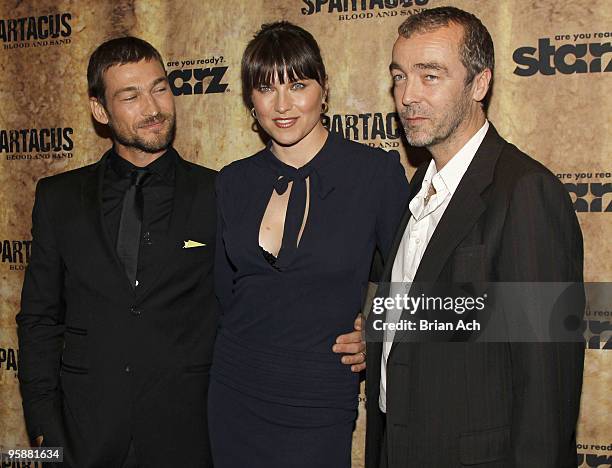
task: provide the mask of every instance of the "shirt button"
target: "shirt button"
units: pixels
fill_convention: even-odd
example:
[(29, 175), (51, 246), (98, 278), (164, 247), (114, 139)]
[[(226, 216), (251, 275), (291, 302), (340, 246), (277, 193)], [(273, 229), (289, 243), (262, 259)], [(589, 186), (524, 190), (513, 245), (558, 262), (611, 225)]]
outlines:
[(126, 373), (130, 373), (131, 372), (131, 368), (129, 364), (127, 365), (126, 365), (124, 369)]
[(415, 242), (416, 244), (420, 244), (421, 240), (420, 242), (420, 239), (416, 239)]
[(141, 309), (140, 309), (136, 307), (131, 307), (130, 311), (133, 315), (138, 316), (140, 316), (142, 312)]

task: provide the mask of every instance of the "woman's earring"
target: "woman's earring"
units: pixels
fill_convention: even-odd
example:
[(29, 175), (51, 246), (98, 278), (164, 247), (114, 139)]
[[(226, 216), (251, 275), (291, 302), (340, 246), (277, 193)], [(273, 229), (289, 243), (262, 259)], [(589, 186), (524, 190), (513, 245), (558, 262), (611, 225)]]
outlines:
[(251, 126), (251, 130), (254, 132), (258, 132), (259, 130), (259, 124), (255, 110), (255, 108), (253, 107), (250, 112), (250, 113), (254, 120), (252, 122)]
[(322, 109), (321, 113), (324, 114), (326, 114), (329, 109), (328, 103), (325, 101), (323, 101), (322, 105)]

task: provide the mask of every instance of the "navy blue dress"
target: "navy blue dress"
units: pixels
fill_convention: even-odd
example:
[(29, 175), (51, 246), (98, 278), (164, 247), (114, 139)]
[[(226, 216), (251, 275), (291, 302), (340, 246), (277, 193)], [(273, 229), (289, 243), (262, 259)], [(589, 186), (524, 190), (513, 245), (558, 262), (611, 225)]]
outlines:
[[(367, 287), (371, 262), (376, 248), (386, 255), (407, 202), (408, 186), (398, 155), (371, 148), (330, 133), (322, 149), (309, 163), (298, 171), (282, 163), (267, 148), (248, 158), (234, 162), (223, 169), (217, 177), (219, 220), (216, 266), (216, 288), (223, 312), (215, 348), (209, 393), (209, 429), (215, 468), (349, 468), (351, 463), (351, 442), (358, 400), (358, 375), (352, 372), (331, 349), (338, 335), (353, 331), (354, 319), (360, 310)], [(261, 220), (278, 179), (291, 178), (297, 188), (297, 177), (309, 177), (310, 195), (307, 221), (297, 249), (282, 247), (277, 259), (265, 254), (258, 243)], [(287, 218), (293, 203), (290, 196)]]

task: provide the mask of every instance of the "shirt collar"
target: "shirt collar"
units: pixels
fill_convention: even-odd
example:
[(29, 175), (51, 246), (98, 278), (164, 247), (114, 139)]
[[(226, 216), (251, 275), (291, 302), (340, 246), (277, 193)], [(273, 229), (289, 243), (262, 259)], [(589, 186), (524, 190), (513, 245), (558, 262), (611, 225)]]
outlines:
[[(429, 180), (433, 180), (434, 188), (438, 191), (442, 182), (452, 196), (455, 192), (461, 180), (468, 168), (484, 138), (489, 128), (489, 123), (486, 119), (483, 125), (468, 141), (444, 166), (440, 171), (436, 171), (435, 164), (433, 160), (430, 163), (426, 176), (432, 172), (431, 176)], [(442, 180), (437, 181), (438, 178)]]
[[(453, 195), (472, 160), (488, 129), (489, 124), (486, 119), (484, 125), (479, 130), (449, 161), (438, 173), (433, 159), (430, 161), (419, 191), (409, 204), (409, 209), (415, 218), (419, 219), (423, 216), (436, 210), (443, 202), (448, 197)], [(432, 183), (436, 193), (428, 205), (425, 206), (425, 199)], [(432, 203), (435, 199), (438, 203)]]
[[(178, 155), (174, 149), (171, 146), (167, 151), (148, 165), (146, 167), (149, 171), (158, 176), (163, 180), (170, 182), (174, 182), (175, 169), (178, 159)], [(121, 177), (128, 177), (135, 170), (139, 168), (122, 157), (113, 149), (109, 156), (109, 161), (113, 170)]]

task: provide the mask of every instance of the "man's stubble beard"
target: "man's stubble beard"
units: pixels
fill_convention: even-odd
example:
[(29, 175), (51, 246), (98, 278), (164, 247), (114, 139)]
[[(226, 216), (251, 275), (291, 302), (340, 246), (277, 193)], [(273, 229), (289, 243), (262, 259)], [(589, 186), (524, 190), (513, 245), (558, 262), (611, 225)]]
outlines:
[[(408, 143), (414, 147), (429, 147), (434, 146), (449, 139), (456, 131), (459, 127), (468, 117), (470, 101), (469, 92), (469, 87), (466, 86), (460, 98), (456, 103), (443, 117), (428, 134), (424, 135), (421, 139), (412, 138), (406, 120), (410, 115), (423, 115), (418, 112), (419, 108), (418, 105), (411, 108), (404, 109), (400, 113), (401, 120)], [(415, 113), (414, 109), (418, 110)]]
[(176, 118), (175, 114), (165, 114), (160, 114), (155, 118), (148, 119), (139, 123), (139, 126), (160, 121), (169, 122), (169, 126), (166, 132), (160, 133), (147, 140), (141, 137), (135, 132), (129, 135), (124, 132), (119, 131), (113, 126), (111, 120), (108, 124), (112, 134), (114, 141), (126, 147), (134, 148), (147, 153), (156, 153), (168, 149), (172, 144), (174, 140), (176, 131)]

